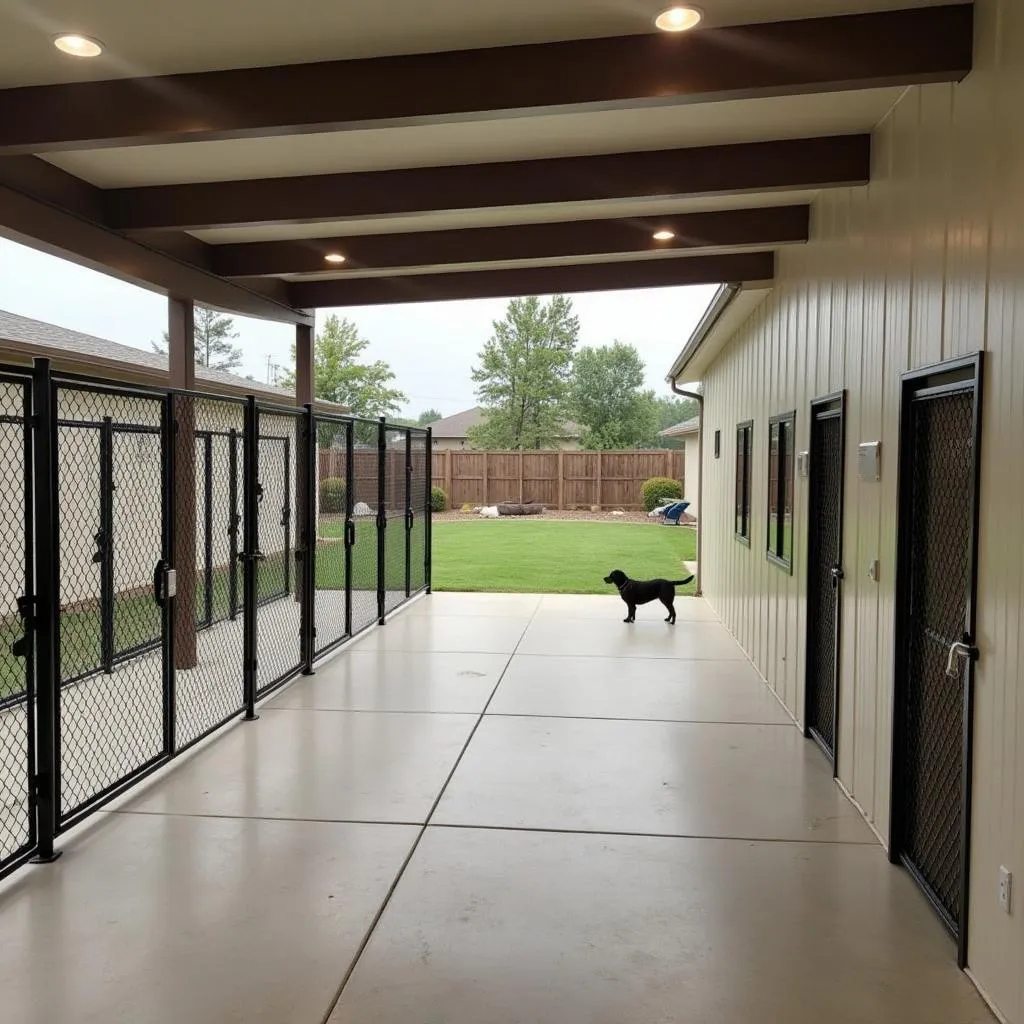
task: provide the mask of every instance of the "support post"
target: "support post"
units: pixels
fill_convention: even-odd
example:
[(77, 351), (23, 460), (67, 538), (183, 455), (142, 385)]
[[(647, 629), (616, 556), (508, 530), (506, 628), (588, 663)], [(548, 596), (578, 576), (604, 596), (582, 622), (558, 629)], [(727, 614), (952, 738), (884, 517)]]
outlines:
[(597, 459), (595, 504), (602, 509), (603, 488), (602, 477), (603, 462), (604, 452), (599, 450), (596, 454)]
[(483, 499), (482, 504), (486, 507), (489, 503), (489, 493), (488, 489), (489, 485), (489, 460), (490, 454), (487, 450), (482, 453), (483, 457)]
[(524, 503), (524, 458), (522, 449), (519, 450), (518, 457), (518, 501), (520, 505)]
[(355, 525), (353, 519), (354, 497), (354, 423), (350, 420), (346, 425), (345, 480), (345, 521), (344, 532), (345, 584), (345, 634), (351, 636), (353, 631), (352, 614), (352, 560), (355, 541)]
[[(297, 406), (311, 410), (314, 402), (314, 335), (311, 325), (297, 324), (295, 330), (295, 356), (296, 362), (295, 385), (295, 402)], [(312, 474), (315, 481), (315, 464), (303, 454), (304, 442), (300, 439), (300, 448), (296, 465), (297, 527), (300, 538), (303, 530), (305, 496), (309, 486), (309, 465), (313, 466)], [(294, 583), (294, 599), (300, 602), (304, 600), (303, 577), (301, 566)], [(289, 568), (287, 561), (289, 554), (286, 542), (286, 590), (292, 586), (288, 578)], [(301, 550), (304, 546), (302, 540), (296, 553), (297, 560), (302, 558)], [(317, 515), (314, 510), (314, 531)], [(286, 501), (288, 491), (286, 486)], [(315, 450), (315, 437), (313, 444)]]
[(257, 442), (258, 418), (255, 397), (248, 396), (245, 409), (243, 456), (243, 552), (241, 558), (243, 569), (243, 688), (246, 721), (257, 719), (255, 711), (257, 685), (257, 596), (258, 524), (257, 488), (258, 484), (258, 446)]
[(37, 844), (36, 863), (49, 863), (61, 855), (53, 847), (60, 811), (59, 745), (60, 741), (59, 692), (60, 673), (59, 642), (59, 523), (56, 445), (57, 441), (56, 415), (49, 359), (35, 359), (33, 373), (33, 409), (34, 445), (33, 474), (36, 606), (34, 615), (36, 708), (36, 774), (34, 780), (37, 821)]
[[(431, 549), (432, 519), (432, 494), (433, 466), (432, 457), (433, 447), (432, 428), (428, 425), (426, 442), (428, 455), (426, 462), (426, 503), (424, 511), (425, 519), (425, 575), (426, 593), (430, 595), (432, 586), (431, 579), (432, 556)], [(450, 460), (448, 464), (450, 470)]]
[(297, 488), (299, 508), (299, 546), (301, 553), (299, 584), (301, 593), (300, 622), (303, 674), (312, 674), (316, 643), (315, 639), (316, 541), (317, 522), (316, 499), (316, 426), (312, 403), (307, 403), (302, 422), (302, 441), (298, 463), (298, 481), (301, 486)]
[(213, 624), (213, 604), (214, 579), (213, 574), (213, 509), (214, 505), (213, 486), (213, 438), (211, 434), (205, 434), (203, 443), (204, 519), (204, 548), (203, 565), (204, 593), (203, 622), (207, 627)]
[(407, 599), (411, 594), (411, 545), (414, 517), (414, 512), (412, 506), (412, 488), (413, 476), (412, 453), (412, 429), (406, 429), (405, 462), (405, 534), (404, 557), (404, 577), (405, 595)]
[(196, 617), (196, 500), (195, 447), (195, 418), (194, 399), (191, 394), (195, 386), (195, 358), (194, 309), (191, 299), (172, 297), (168, 301), (169, 380), (172, 389), (190, 394), (176, 394), (173, 435), (174, 455), (173, 517), (175, 521), (173, 563), (177, 578), (177, 592), (174, 601), (174, 628), (175, 668), (188, 669), (197, 666)]
[(563, 451), (560, 447), (558, 454), (558, 505), (559, 509), (565, 509), (564, 492), (564, 466)]
[(377, 588), (378, 624), (385, 625), (386, 603), (386, 536), (387, 520), (386, 503), (387, 499), (386, 478), (387, 469), (386, 450), (386, 422), (384, 417), (380, 417), (378, 424), (378, 454), (377, 467), (378, 499), (377, 522)]

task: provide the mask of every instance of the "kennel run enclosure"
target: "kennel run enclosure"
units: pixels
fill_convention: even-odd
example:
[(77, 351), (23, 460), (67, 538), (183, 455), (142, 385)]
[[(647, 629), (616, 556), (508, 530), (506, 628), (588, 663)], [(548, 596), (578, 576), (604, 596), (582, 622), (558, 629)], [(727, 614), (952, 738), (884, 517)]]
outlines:
[(298, 673), (311, 672), (315, 661), (430, 587), (430, 431), (247, 399), (128, 386), (100, 379), (55, 374), (44, 359), (32, 368), (0, 368), (0, 465), (6, 485), (0, 493), (0, 877), (31, 857), (52, 859), (56, 837), (182, 751), (235, 717), (255, 718), (255, 702)]

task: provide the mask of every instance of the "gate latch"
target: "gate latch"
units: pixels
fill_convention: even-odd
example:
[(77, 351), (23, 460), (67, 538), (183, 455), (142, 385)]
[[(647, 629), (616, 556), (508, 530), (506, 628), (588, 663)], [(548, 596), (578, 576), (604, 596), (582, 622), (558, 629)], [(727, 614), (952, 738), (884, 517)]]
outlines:
[(844, 578), (844, 571), (840, 566), (836, 565), (830, 570), (832, 589), (837, 589), (840, 581)]
[(956, 678), (958, 674), (957, 664), (956, 663), (958, 658), (965, 658), (972, 662), (976, 662), (980, 654), (978, 648), (965, 641), (954, 643), (950, 646), (946, 669), (946, 675), (952, 678)]
[(10, 649), (13, 657), (26, 658), (29, 652), (29, 634), (34, 627), (33, 616), (35, 605), (35, 598), (27, 595), (20, 595), (17, 599), (18, 614), (23, 621), (25, 633), (12, 644)]

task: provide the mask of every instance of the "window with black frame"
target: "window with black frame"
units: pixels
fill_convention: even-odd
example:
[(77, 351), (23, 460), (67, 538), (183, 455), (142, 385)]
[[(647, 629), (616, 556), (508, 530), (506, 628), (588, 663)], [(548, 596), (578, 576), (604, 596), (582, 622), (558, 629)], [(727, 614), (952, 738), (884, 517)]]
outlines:
[(735, 535), (738, 540), (749, 546), (750, 540), (751, 498), (751, 463), (753, 424), (751, 420), (737, 426), (736, 439), (735, 519)]
[(793, 537), (795, 421), (795, 411), (771, 418), (769, 426), (768, 500), (767, 517), (767, 557), (788, 571), (792, 572), (793, 550)]

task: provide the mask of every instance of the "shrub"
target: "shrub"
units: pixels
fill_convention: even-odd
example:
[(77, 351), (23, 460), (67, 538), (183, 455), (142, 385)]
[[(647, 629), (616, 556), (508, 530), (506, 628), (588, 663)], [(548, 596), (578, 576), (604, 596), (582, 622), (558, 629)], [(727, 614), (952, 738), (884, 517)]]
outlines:
[(320, 512), (328, 514), (339, 514), (345, 512), (346, 484), (345, 479), (333, 477), (327, 477), (320, 480), (319, 491)]
[(656, 508), (667, 500), (683, 498), (683, 490), (680, 482), (669, 478), (655, 477), (649, 479), (642, 484), (641, 491), (644, 510), (649, 512)]
[(431, 493), (431, 511), (437, 513), (446, 512), (448, 505), (448, 499), (446, 493), (441, 487), (433, 486)]

